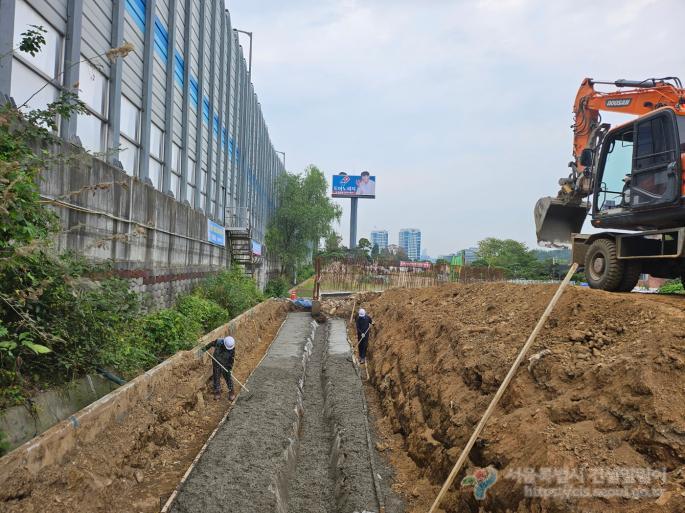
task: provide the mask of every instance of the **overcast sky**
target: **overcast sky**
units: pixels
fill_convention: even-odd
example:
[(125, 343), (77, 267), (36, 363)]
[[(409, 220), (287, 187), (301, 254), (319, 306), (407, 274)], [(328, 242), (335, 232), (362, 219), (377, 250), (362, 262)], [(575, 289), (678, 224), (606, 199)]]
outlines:
[[(486, 236), (517, 239), (535, 246), (532, 210), (538, 197), (556, 194), (558, 177), (567, 176), (571, 149), (572, 102), (583, 76), (605, 80), (685, 75), (683, 54), (679, 47), (685, 15), (685, 0), (287, 0), (229, 0), (228, 4), (234, 27), (254, 32), (253, 79), (276, 150), (286, 152), (287, 170), (299, 172), (312, 162), (329, 175), (343, 171), (352, 174), (366, 170), (377, 176), (377, 200), (360, 200), (358, 237), (367, 236), (373, 228), (390, 230), (390, 243), (396, 243), (400, 227), (421, 228), (424, 246), (432, 257), (470, 246)], [(347, 245), (349, 237), (349, 203), (346, 199), (340, 231)]]

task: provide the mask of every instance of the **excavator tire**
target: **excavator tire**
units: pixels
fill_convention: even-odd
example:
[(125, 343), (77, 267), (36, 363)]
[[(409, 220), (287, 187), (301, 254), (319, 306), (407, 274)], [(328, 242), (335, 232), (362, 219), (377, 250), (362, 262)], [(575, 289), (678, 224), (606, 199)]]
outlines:
[(591, 288), (609, 291), (617, 291), (623, 282), (625, 263), (617, 258), (616, 245), (614, 241), (607, 239), (596, 239), (590, 246), (587, 251), (585, 261), (585, 273), (588, 284)]
[(623, 277), (617, 289), (618, 292), (629, 292), (633, 290), (639, 280), (642, 270), (642, 265), (638, 262), (632, 261), (628, 261), (624, 263)]

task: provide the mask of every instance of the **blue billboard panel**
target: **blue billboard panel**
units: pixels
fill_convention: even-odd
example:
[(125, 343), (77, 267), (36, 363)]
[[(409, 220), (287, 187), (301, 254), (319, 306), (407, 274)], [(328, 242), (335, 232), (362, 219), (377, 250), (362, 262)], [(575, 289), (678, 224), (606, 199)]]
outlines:
[(222, 226), (208, 219), (207, 222), (208, 237), (208, 241), (212, 244), (225, 247), (225, 228)]
[(332, 197), (337, 198), (350, 198), (354, 197), (361, 198), (375, 198), (376, 176), (371, 176), (368, 172), (364, 172), (360, 175), (334, 175), (332, 178)]
[(253, 239), (251, 240), (252, 250), (252, 254), (255, 256), (262, 256), (262, 244), (261, 244)]

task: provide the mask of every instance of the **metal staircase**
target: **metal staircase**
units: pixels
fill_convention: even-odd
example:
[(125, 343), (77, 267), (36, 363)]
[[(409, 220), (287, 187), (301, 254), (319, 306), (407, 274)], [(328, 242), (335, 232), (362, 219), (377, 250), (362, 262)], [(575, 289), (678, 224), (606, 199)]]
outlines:
[(255, 265), (259, 263), (257, 259), (253, 256), (249, 210), (245, 207), (226, 207), (226, 227), (232, 264), (242, 267), (244, 271), (247, 275), (253, 277), (255, 270)]

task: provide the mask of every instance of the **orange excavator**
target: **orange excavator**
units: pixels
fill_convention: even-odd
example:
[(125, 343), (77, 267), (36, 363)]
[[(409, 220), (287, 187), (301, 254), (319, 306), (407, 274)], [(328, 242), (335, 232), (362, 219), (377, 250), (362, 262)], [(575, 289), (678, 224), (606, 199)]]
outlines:
[[(571, 245), (574, 262), (583, 267), (589, 287), (611, 291), (628, 291), (634, 288), (641, 273), (664, 278), (681, 278), (685, 284), (685, 93), (680, 80), (676, 76), (638, 81), (621, 80), (605, 82), (584, 78), (575, 100), (573, 158), (570, 175), (559, 180), (560, 189), (556, 198), (547, 197), (539, 199), (534, 210), (538, 243), (551, 247)], [(614, 127), (602, 122), (600, 111), (619, 112), (638, 116), (630, 122)], [(590, 234), (579, 233), (589, 213), (593, 227), (608, 231)], [(604, 92), (595, 90), (596, 85), (613, 86), (615, 90)]]

